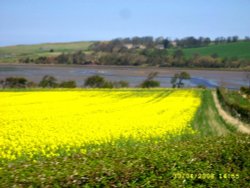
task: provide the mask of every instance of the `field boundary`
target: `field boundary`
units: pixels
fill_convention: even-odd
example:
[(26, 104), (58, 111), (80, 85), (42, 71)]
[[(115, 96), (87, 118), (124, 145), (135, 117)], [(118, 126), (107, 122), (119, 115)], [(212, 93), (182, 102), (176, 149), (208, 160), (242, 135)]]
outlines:
[(222, 107), (223, 106), (221, 106), (216, 93), (215, 91), (212, 91), (213, 99), (214, 99), (215, 105), (217, 109), (219, 114), (226, 122), (231, 124), (236, 127), (239, 132), (250, 134), (250, 130), (247, 126), (247, 125), (240, 121), (239, 119), (235, 118), (226, 112)]

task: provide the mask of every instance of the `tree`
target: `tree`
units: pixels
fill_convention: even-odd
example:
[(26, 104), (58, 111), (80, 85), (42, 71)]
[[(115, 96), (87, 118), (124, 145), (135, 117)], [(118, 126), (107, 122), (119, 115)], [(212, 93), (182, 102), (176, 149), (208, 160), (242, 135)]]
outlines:
[(158, 72), (151, 72), (147, 77), (147, 79), (142, 82), (141, 86), (142, 88), (146, 88), (159, 87), (160, 86), (160, 82), (155, 80), (152, 80), (157, 76)]
[(164, 38), (163, 44), (165, 49), (168, 48), (172, 47), (171, 46), (171, 42), (167, 37), (165, 40)]
[(30, 81), (28, 82), (27, 82), (26, 86), (29, 88), (33, 88), (37, 87), (37, 83), (33, 82), (34, 81)]
[(94, 75), (89, 77), (85, 80), (84, 86), (86, 87), (97, 88), (103, 88), (103, 87), (108, 85), (103, 77), (102, 77), (98, 75)]
[(0, 84), (3, 89), (4, 87), (4, 80), (0, 80)]
[(180, 49), (178, 49), (174, 51), (173, 54), (173, 58), (176, 59), (180, 60), (181, 59), (184, 57), (184, 52)]
[(63, 53), (61, 54), (55, 58), (57, 62), (57, 63), (61, 64), (65, 64), (69, 63), (69, 58), (67, 54)]
[(136, 37), (131, 38), (133, 39), (131, 40), (133, 45), (136, 45), (140, 44), (140, 37), (134, 36)]
[(42, 57), (38, 57), (35, 61), (35, 63), (40, 64), (47, 64), (51, 63), (50, 60), (50, 58), (45, 56), (40, 56)]
[(147, 80), (143, 81), (143, 83), (141, 85), (142, 88), (146, 88), (159, 87), (160, 86), (160, 82), (155, 80)]
[(164, 42), (164, 38), (162, 37), (158, 37), (155, 39), (155, 43), (156, 45), (159, 44), (163, 44)]
[(190, 75), (188, 75), (190, 74), (186, 72), (182, 72), (180, 73), (176, 73), (174, 76), (173, 78), (172, 76), (171, 83), (174, 89), (175, 87), (179, 88), (184, 86), (184, 83), (181, 81), (191, 79)]
[(45, 75), (39, 83), (38, 87), (39, 85), (39, 87), (48, 88), (54, 88), (58, 86), (57, 81), (58, 80), (54, 77), (49, 75)]
[(250, 91), (250, 69), (246, 69), (245, 74), (245, 79), (248, 83), (248, 88)]
[(232, 38), (232, 42), (237, 42), (239, 39), (239, 37), (237, 36), (233, 36)]
[(250, 37), (249, 36), (245, 36), (244, 42), (245, 41), (250, 41)]
[(64, 88), (76, 88), (76, 82), (72, 80), (68, 81), (64, 81), (59, 84), (59, 87)]
[(77, 51), (77, 52), (72, 54), (71, 57), (72, 55), (71, 59), (72, 57), (72, 63), (75, 64), (84, 64), (85, 58), (85, 54), (81, 51)]
[(27, 86), (28, 80), (26, 78), (20, 77), (10, 77), (6, 78), (7, 79), (1, 81), (1, 86), (2, 84), (3, 88), (25, 88)]
[(116, 88), (127, 88), (129, 85), (130, 84), (126, 81), (120, 80), (122, 81), (114, 82), (113, 81), (113, 86)]

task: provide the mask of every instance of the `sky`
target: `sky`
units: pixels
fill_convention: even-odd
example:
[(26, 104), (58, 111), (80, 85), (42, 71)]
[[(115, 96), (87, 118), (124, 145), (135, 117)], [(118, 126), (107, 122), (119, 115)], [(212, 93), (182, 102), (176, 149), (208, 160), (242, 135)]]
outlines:
[(50, 42), (90, 41), (97, 40), (108, 40), (121, 37), (146, 36), (160, 37), (158, 36), (169, 37), (170, 39), (183, 38), (189, 36), (199, 37), (200, 36), (213, 38), (221, 36), (227, 37), (236, 35), (243, 39), (246, 36), (250, 36), (250, 0), (147, 0), (0, 0), (0, 46), (4, 46), (22, 44), (32, 44)]

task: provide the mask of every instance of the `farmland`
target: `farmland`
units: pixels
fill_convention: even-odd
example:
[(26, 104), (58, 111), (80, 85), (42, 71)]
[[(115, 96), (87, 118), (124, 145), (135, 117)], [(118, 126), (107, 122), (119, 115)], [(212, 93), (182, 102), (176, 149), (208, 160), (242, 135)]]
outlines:
[(219, 57), (224, 58), (228, 57), (229, 58), (234, 58), (236, 57), (240, 59), (250, 59), (249, 51), (250, 49), (250, 42), (235, 42), (237, 43), (221, 44), (216, 45), (212, 44), (210, 45), (205, 47), (193, 48), (184, 48), (183, 51), (186, 57), (190, 58), (191, 57), (195, 54), (198, 54), (202, 56), (209, 56), (213, 54), (217, 54)]
[(37, 58), (43, 56), (49, 57), (53, 56), (57, 56), (61, 54), (62, 53), (67, 53), (74, 52), (80, 50), (85, 50), (93, 43), (91, 42), (73, 42), (69, 43), (46, 43), (42, 44), (26, 45), (18, 45), (14, 46), (0, 47), (0, 62), (17, 63), (19, 58), (25, 58), (29, 57), (30, 58)]
[[(199, 92), (189, 91), (169, 91), (133, 91), (116, 91), (108, 93), (104, 91), (66, 92), (51, 92), (11, 93), (7, 92), (1, 93), (1, 98), (8, 99), (1, 102), (2, 126), (0, 139), (1, 138), (3, 144), (1, 148), (1, 155), (3, 159), (15, 159), (20, 156), (25, 155), (31, 158), (36, 155), (53, 156), (58, 156), (61, 150), (73, 150), (88, 144), (101, 144), (105, 142), (112, 143), (121, 138), (127, 139), (130, 137), (135, 140), (147, 139), (151, 138), (160, 137), (167, 133), (170, 135), (178, 135), (185, 131), (191, 131), (190, 122), (196, 110), (200, 103)], [(182, 114), (182, 118), (177, 118)], [(175, 105), (179, 103), (183, 105)]]
[(0, 132), (0, 156), (1, 160), (0, 177), (0, 186), (7, 187), (15, 185), (21, 187), (37, 187), (41, 186), (58, 187), (68, 187), (73, 185), (77, 187), (93, 187), (97, 186), (120, 187), (155, 187), (162, 186), (171, 187), (182, 186), (218, 187), (223, 186), (246, 187), (249, 180), (249, 136), (238, 133), (217, 114), (210, 90), (186, 89), (99, 89), (48, 90), (8, 90), (0, 92), (1, 99), (0, 104), (1, 121)]

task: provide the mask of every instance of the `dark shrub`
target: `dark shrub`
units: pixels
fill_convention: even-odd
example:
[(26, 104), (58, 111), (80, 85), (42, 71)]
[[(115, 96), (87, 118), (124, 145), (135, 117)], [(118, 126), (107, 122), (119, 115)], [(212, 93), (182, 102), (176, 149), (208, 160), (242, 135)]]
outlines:
[(48, 88), (54, 88), (58, 86), (57, 81), (57, 79), (55, 77), (47, 75), (45, 75), (42, 79), (39, 84), (39, 87)]
[(32, 88), (33, 88), (37, 87), (37, 83), (33, 82), (34, 81), (30, 81), (27, 83), (27, 87)]
[(246, 87), (241, 87), (240, 90), (241, 92), (247, 95), (250, 95), (250, 88)]
[(106, 81), (105, 82), (101, 88), (113, 88), (114, 86), (112, 82)]
[(150, 72), (147, 77), (147, 79), (142, 82), (140, 86), (143, 88), (159, 87), (160, 86), (160, 82), (159, 81), (153, 80), (158, 74), (158, 72)]
[(114, 82), (113, 83), (114, 87), (117, 88), (125, 88), (129, 87), (129, 83), (126, 81), (120, 80), (122, 81)]
[(76, 82), (72, 80), (68, 81), (64, 81), (59, 84), (59, 87), (64, 88), (76, 88)]
[(3, 81), (2, 82), (3, 87), (6, 88), (4, 87), (11, 88), (25, 88), (27, 86), (28, 80), (26, 78), (20, 77), (9, 77), (7, 78)]
[(195, 87), (202, 89), (206, 89), (206, 86), (201, 84), (200, 84)]
[(159, 87), (160, 86), (160, 82), (155, 80), (145, 80), (141, 85), (142, 88), (146, 88)]
[(244, 121), (249, 124), (250, 122), (250, 108), (248, 107), (243, 106), (236, 102), (230, 100), (230, 98), (228, 96), (227, 91), (223, 88), (217, 88), (217, 90), (216, 90), (218, 98), (223, 107), (230, 113), (231, 113), (231, 115), (241, 119), (243, 121)]
[(100, 76), (96, 75), (92, 76), (91, 76), (86, 79), (84, 85), (86, 87), (96, 88), (100, 88), (104, 87), (104, 86), (106, 82), (104, 78)]

